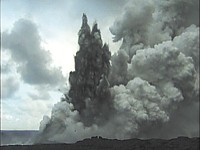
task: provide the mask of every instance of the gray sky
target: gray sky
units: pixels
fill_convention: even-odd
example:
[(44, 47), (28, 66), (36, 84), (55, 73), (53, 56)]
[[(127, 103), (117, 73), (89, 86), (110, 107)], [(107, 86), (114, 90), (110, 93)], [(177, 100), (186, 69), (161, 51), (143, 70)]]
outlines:
[(109, 28), (117, 17), (122, 11), (123, 6), (126, 1), (116, 0), (102, 0), (100, 1), (92, 0), (31, 0), (1, 0), (1, 33), (2, 37), (1, 58), (1, 77), (2, 79), (1, 112), (2, 129), (38, 129), (40, 121), (42, 120), (43, 115), (50, 115), (51, 109), (55, 103), (59, 101), (62, 94), (58, 89), (62, 89), (68, 79), (68, 73), (74, 69), (74, 55), (78, 49), (77, 34), (80, 28), (82, 13), (86, 13), (89, 21), (89, 25), (92, 26), (93, 22), (97, 21), (99, 27), (102, 33), (102, 37), (103, 41), (109, 43), (110, 49), (113, 52), (118, 50), (120, 43), (113, 43), (111, 34)]

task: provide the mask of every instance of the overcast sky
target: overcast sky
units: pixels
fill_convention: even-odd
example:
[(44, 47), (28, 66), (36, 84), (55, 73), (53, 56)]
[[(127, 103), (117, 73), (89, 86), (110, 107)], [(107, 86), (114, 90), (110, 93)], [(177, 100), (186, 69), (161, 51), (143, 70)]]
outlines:
[(80, 28), (82, 13), (86, 13), (89, 21), (89, 25), (92, 26), (93, 22), (97, 21), (99, 27), (102, 33), (102, 38), (104, 42), (108, 43), (112, 52), (117, 51), (121, 42), (113, 43), (111, 34), (109, 28), (120, 13), (122, 13), (122, 9), (125, 1), (117, 0), (102, 0), (100, 1), (94, 0), (15, 0), (1, 0), (1, 33), (2, 37), (1, 54), (1, 88), (1, 129), (19, 129), (23, 130), (30, 129), (38, 129), (40, 121), (42, 120), (43, 115), (50, 115), (52, 106), (59, 101), (62, 94), (58, 89), (62, 89), (68, 79), (68, 73), (74, 69), (74, 56), (79, 47), (78, 46), (78, 36), (77, 34)]

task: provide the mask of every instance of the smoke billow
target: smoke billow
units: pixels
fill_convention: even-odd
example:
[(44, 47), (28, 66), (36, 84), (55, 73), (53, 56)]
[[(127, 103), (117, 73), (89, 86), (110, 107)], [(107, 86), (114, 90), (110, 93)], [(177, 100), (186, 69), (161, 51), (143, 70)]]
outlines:
[[(36, 142), (54, 141), (61, 142), (70, 142), (95, 135), (98, 135), (110, 138), (117, 138), (121, 139), (134, 137), (145, 138), (150, 138), (154, 137), (161, 138), (169, 138), (182, 135), (189, 136), (199, 136), (199, 54), (199, 0), (194, 0), (190, 1), (184, 0), (171, 0), (167, 1), (163, 0), (142, 0), (144, 1), (136, 0), (129, 2), (125, 7), (123, 14), (116, 19), (110, 30), (114, 37), (114, 43), (122, 39), (122, 44), (118, 52), (112, 56), (109, 76), (99, 77), (99, 79), (110, 82), (110, 92), (109, 103), (107, 103), (108, 96), (103, 98), (107, 100), (99, 99), (97, 103), (85, 97), (82, 101), (84, 102), (84, 110), (90, 113), (93, 108), (98, 108), (98, 112), (88, 115), (81, 113), (79, 109), (74, 107), (79, 101), (68, 100), (60, 102), (53, 107), (51, 118), (45, 116), (41, 124), (39, 137)], [(87, 117), (92, 117), (89, 124), (87, 124)], [(101, 102), (101, 108), (96, 107)], [(106, 120), (101, 116), (108, 116)]]

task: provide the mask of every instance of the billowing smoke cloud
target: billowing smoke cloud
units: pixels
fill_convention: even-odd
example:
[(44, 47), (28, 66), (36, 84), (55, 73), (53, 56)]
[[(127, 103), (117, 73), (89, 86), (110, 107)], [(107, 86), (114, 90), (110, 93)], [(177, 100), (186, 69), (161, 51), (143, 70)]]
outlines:
[[(129, 128), (137, 124), (138, 129), (136, 130), (139, 136), (148, 137), (170, 137), (180, 135), (198, 135), (198, 116), (191, 119), (188, 124), (181, 116), (190, 116), (192, 113), (198, 115), (199, 93), (199, 26), (199, 21), (198, 16), (199, 12), (198, 5), (199, 1), (195, 0), (191, 2), (179, 0), (177, 1), (144, 1), (139, 5), (140, 2), (136, 1), (132, 2), (127, 5), (126, 10), (120, 19), (116, 20), (110, 30), (115, 36), (113, 41), (123, 39), (122, 45), (117, 55), (123, 55), (122, 59), (127, 62), (123, 65), (118, 65), (119, 59), (112, 59), (112, 65), (121, 67), (113, 68), (112, 69), (119, 74), (111, 74), (112, 83), (117, 85), (122, 77), (126, 79), (119, 82), (124, 85), (114, 86), (113, 90), (119, 94), (114, 94), (117, 108), (121, 110), (129, 110), (122, 113), (124, 117), (129, 115), (132, 116), (136, 116), (140, 114), (146, 117), (142, 119), (142, 123), (138, 123), (137, 119), (134, 119), (132, 125), (128, 126)], [(176, 130), (176, 135), (172, 132), (165, 132), (172, 128), (176, 128), (177, 123), (179, 126), (179, 130)], [(138, 102), (141, 106), (140, 111), (136, 111), (137, 113), (134, 115), (133, 111)], [(145, 87), (136, 83), (140, 80), (150, 86)], [(153, 90), (149, 87), (153, 87), (157, 97), (152, 98), (149, 96), (155, 96), (154, 92), (148, 95), (148, 93)], [(155, 120), (153, 122), (151, 114), (160, 114), (160, 116), (154, 116)], [(138, 96), (136, 87), (140, 89)], [(187, 110), (192, 109), (188, 113), (183, 110)], [(129, 133), (134, 131), (132, 128)], [(191, 122), (194, 123), (191, 128)], [(192, 19), (188, 19), (189, 15)], [(143, 113), (138, 113), (142, 110)], [(131, 106), (132, 103), (136, 105)], [(128, 62), (127, 57), (129, 57)]]
[(61, 70), (59, 68), (51, 67), (50, 68), (51, 62), (51, 58), (50, 53), (42, 48), (41, 44), (41, 40), (37, 27), (32, 21), (23, 19), (19, 19), (14, 25), (13, 29), (9, 32), (3, 32), (2, 37), (2, 44), (3, 50), (9, 50), (11, 54), (12, 58), (18, 65), (17, 71), (20, 73), (22, 78), (26, 83), (36, 85), (57, 85), (58, 83), (62, 83), (62, 81), (64, 81)]
[(176, 1), (171, 0), (167, 1), (161, 0), (162, 1), (156, 0), (155, 1), (157, 4), (157, 8), (154, 15), (156, 19), (156, 20), (160, 21), (164, 23), (164, 28), (166, 28), (166, 27), (172, 30), (172, 32), (171, 36), (174, 37), (180, 33), (182, 29), (191, 25), (192, 24), (199, 26), (199, 0), (193, 0), (189, 1), (185, 0), (174, 0)]
[(118, 52), (112, 56), (111, 60), (112, 64), (111, 71), (109, 78), (112, 105), (112, 109), (101, 113), (109, 115), (109, 119), (102, 124), (93, 123), (91, 126), (85, 126), (81, 121), (81, 117), (70, 102), (63, 101), (55, 105), (53, 109), (51, 118), (45, 116), (41, 123), (40, 130), (41, 133), (37, 142), (53, 141), (70, 142), (87, 137), (98, 135), (110, 138), (119, 138), (121, 139), (134, 137), (147, 138), (155, 137), (159, 138), (169, 138), (182, 135), (189, 136), (199, 136), (199, 56), (199, 18), (198, 20), (199, 9), (198, 0), (187, 1), (183, 0), (168, 1), (148, 0), (135, 0), (129, 2), (125, 8), (124, 13), (115, 21), (110, 30), (114, 37), (114, 41), (118, 41), (122, 39), (122, 44)]

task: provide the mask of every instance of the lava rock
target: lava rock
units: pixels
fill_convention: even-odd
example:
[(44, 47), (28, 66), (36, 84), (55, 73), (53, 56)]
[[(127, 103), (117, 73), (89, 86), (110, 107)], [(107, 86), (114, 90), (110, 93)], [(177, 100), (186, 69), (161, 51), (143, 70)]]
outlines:
[(100, 137), (93, 137), (88, 139), (84, 139), (83, 141), (79, 141), (73, 144), (47, 144), (27, 145), (20, 145), (0, 146), (1, 150), (47, 150), (45, 149), (52, 150), (58, 149), (61, 150), (105, 150), (103, 149), (110, 150), (160, 150), (199, 150), (199, 137), (197, 138), (180, 137), (173, 139), (165, 140), (167, 139), (146, 139), (148, 140), (134, 139), (121, 140), (113, 139), (107, 139)]

